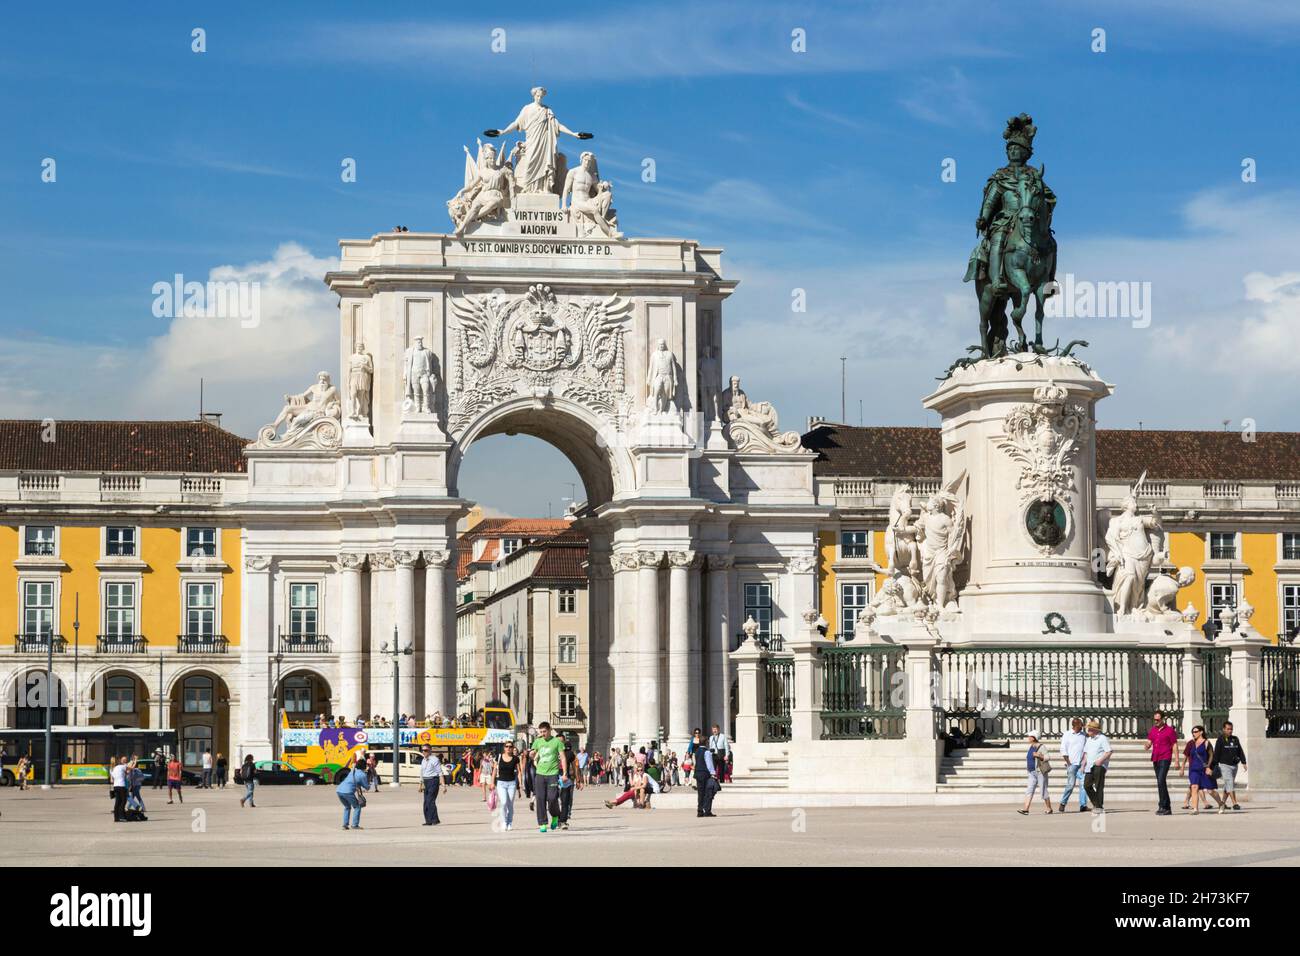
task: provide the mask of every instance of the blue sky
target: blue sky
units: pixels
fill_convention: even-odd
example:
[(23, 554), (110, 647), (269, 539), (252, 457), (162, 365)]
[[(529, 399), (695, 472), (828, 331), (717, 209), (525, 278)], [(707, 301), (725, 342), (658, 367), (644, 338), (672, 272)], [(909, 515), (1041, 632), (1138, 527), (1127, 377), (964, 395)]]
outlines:
[[(1003, 161), (1001, 131), (1008, 115), (1029, 111), (1039, 126), (1035, 157), (1059, 198), (1055, 221), (1062, 270), (1092, 281), (1151, 282), (1152, 323), (1141, 329), (1122, 319), (1060, 319), (1047, 336), (1090, 339), (1089, 360), (1118, 390), (1098, 410), (1104, 426), (1215, 427), (1253, 417), (1261, 430), (1300, 428), (1293, 381), (1300, 370), (1300, 155), (1293, 92), (1300, 79), (1300, 5), (1157, 0), (1135, 14), (1127, 3), (956, 3), (762, 4), (558, 4), (548, 16), (534, 4), (502, 3), (458, 13), (443, 4), (228, 4), (185, 12), (161, 3), (110, 11), (97, 4), (10, 8), (0, 40), (0, 211), (6, 308), (0, 314), (0, 417), (187, 417), (196, 411), (198, 375), (230, 426), (247, 435), (277, 412), (279, 396), (335, 362), (332, 299), (318, 281), (342, 237), (365, 237), (395, 225), (444, 230), (446, 198), (461, 184), (463, 143), (513, 118), (534, 82), (549, 86), (548, 103), (571, 129), (588, 129), (628, 234), (686, 236), (725, 248), (724, 267), (742, 283), (726, 309), (725, 371), (741, 373), (751, 397), (775, 401), (787, 428), (839, 411), (838, 356), (848, 356), (850, 422), (900, 424), (930, 424), (918, 401), (975, 334), (974, 292), (961, 282), (984, 178)], [(269, 282), (272, 320), (255, 337), (153, 316), (151, 285), (178, 272), (197, 280), (222, 267)], [(571, 471), (559, 456), (500, 438), (467, 459), (463, 491), (513, 514), (559, 509)], [(516, 457), (533, 462), (546, 487), (523, 495), (496, 477)], [(339, 181), (342, 158), (357, 159), (357, 183)], [(207, 53), (190, 52), (192, 28), (207, 30)], [(792, 289), (807, 290), (808, 312), (790, 312)], [(57, 160), (57, 182), (40, 181), (43, 158)], [(643, 158), (656, 160), (657, 182), (639, 181)], [(506, 30), (506, 53), (489, 50), (493, 28)], [(943, 159), (956, 159), (957, 181), (940, 182)], [(806, 30), (807, 53), (790, 51), (794, 28)], [(1241, 182), (1244, 157), (1257, 161), (1257, 182)], [(1096, 27), (1106, 30), (1106, 53), (1090, 51)]]

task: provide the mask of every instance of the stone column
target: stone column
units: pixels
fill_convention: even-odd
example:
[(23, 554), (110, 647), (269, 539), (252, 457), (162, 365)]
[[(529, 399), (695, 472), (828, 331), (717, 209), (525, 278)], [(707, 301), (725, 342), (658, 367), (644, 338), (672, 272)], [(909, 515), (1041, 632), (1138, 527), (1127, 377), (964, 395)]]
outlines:
[(339, 700), (338, 713), (350, 719), (363, 712), (365, 705), (363, 664), (362, 571), (366, 556), (361, 553), (345, 552), (338, 555), (337, 568), (341, 582), (341, 604), (339, 652), (340, 682), (335, 691)]
[(707, 715), (706, 724), (716, 723), (725, 728), (728, 722), (729, 698), (729, 654), (733, 624), (730, 602), (733, 589), (734, 559), (731, 555), (708, 555), (708, 622), (706, 630), (705, 667), (707, 678), (707, 691), (704, 709)]
[(755, 746), (763, 740), (763, 719), (766, 709), (765, 690), (763, 676), (763, 664), (768, 655), (767, 650), (754, 641), (746, 641), (729, 656), (737, 668), (738, 696), (735, 741), (738, 756), (743, 755), (746, 762), (756, 753)]
[(444, 550), (424, 550), (422, 553), (425, 565), (424, 586), (425, 590), (424, 657), (424, 684), (423, 693), (424, 707), (427, 713), (439, 712), (444, 716), (455, 716), (455, 633), (447, 631), (447, 570), (452, 552)]
[(782, 600), (782, 617), (784, 621), (794, 622), (798, 620), (797, 615), (807, 608), (819, 606), (816, 571), (816, 552), (810, 549), (791, 556), (787, 563), (789, 575), (789, 587), (787, 596)]
[[(394, 609), (398, 646), (403, 649), (410, 646), (414, 652), (416, 641), (414, 589), (415, 566), (420, 554), (416, 551), (394, 550), (393, 557), (396, 567)], [(399, 707), (403, 713), (412, 714), (416, 705), (416, 687), (423, 682), (418, 669), (419, 655), (414, 653), (409, 656), (403, 655), (400, 666)]]
[(689, 551), (673, 551), (668, 553), (669, 567), (669, 605), (667, 669), (668, 673), (667, 684), (669, 704), (667, 733), (671, 748), (683, 752), (690, 739), (692, 713), (690, 706), (690, 581), (695, 555)]
[[(241, 639), (240, 719), (239, 738), (234, 747), (238, 754), (251, 753), (258, 759), (270, 758), (272, 754), (271, 672), (270, 655), (274, 615), (272, 596), (273, 575), (271, 571), (272, 559), (264, 555), (245, 555), (244, 562)], [(164, 680), (170, 684), (170, 675)]]
[[(1253, 748), (1256, 752), (1262, 751), (1267, 732), (1267, 715), (1261, 692), (1264, 686), (1263, 665), (1263, 649), (1272, 643), (1252, 628), (1246, 628), (1221, 637), (1215, 642), (1218, 646), (1230, 649), (1233, 699), (1229, 714), (1229, 719), (1246, 752), (1249, 766)], [(1264, 762), (1260, 760), (1260, 770), (1264, 769)]]
[(589, 552), (586, 568), (588, 576), (588, 642), (587, 653), (588, 689), (588, 752), (606, 749), (613, 740), (614, 716), (612, 707), (614, 690), (613, 684), (611, 595), (612, 576), (609, 555)]
[[(922, 792), (933, 792), (937, 784), (943, 749), (938, 734), (932, 676), (937, 672), (936, 646), (939, 640), (937, 634), (917, 625), (906, 637), (905, 682), (902, 689), (906, 711), (904, 739), (907, 760), (899, 761), (894, 774), (903, 781), (907, 789)], [(887, 687), (891, 700), (898, 690)]]
[(1180, 624), (1173, 627), (1175, 638), (1168, 643), (1168, 648), (1182, 651), (1180, 663), (1180, 686), (1179, 702), (1183, 711), (1182, 722), (1178, 728), (1181, 738), (1190, 739), (1190, 727), (1203, 723), (1202, 712), (1205, 705), (1204, 694), (1204, 663), (1198, 650), (1211, 645), (1200, 630), (1193, 625)]
[(614, 743), (620, 746), (629, 743), (629, 737), (636, 733), (637, 670), (634, 626), (636, 609), (637, 579), (636, 573), (638, 565), (637, 554), (632, 551), (617, 551), (611, 557), (613, 601), (613, 638), (611, 642), (610, 658), (613, 674)]
[(368, 661), (368, 710), (364, 716), (368, 718), (375, 713), (386, 714), (391, 708), (392, 691), (391, 672), (380, 650), (382, 644), (391, 643), (396, 611), (393, 570), (396, 566), (393, 552), (379, 551), (368, 554), (371, 590), (371, 616), (368, 646), (363, 647), (364, 658), (363, 665)]
[(660, 703), (660, 635), (659, 570), (664, 558), (663, 551), (643, 550), (637, 552), (638, 565), (636, 618), (635, 622), (637, 673), (636, 697), (637, 701), (635, 731), (638, 741), (654, 740), (662, 718)]
[[(785, 644), (793, 656), (794, 682), (794, 699), (791, 716), (791, 753), (821, 738), (822, 683), (820, 677), (819, 648), (834, 646), (834, 642), (823, 637), (816, 626), (818, 614), (815, 608), (809, 608), (802, 613), (801, 627), (794, 640)], [(754, 642), (746, 641), (742, 648)]]

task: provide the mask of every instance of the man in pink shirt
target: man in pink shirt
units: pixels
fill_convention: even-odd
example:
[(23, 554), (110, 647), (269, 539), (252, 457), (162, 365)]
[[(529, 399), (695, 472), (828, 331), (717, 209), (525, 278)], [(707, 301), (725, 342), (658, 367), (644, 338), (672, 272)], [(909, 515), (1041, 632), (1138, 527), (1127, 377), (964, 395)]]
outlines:
[[(1162, 711), (1156, 710), (1153, 716), (1153, 726), (1148, 733), (1144, 748), (1150, 752), (1158, 788), (1159, 805), (1156, 815), (1172, 815), (1170, 799), (1167, 783), (1167, 776), (1172, 762), (1178, 758), (1176, 746), (1178, 737), (1177, 729), (1168, 724)], [(1181, 770), (1181, 760), (1175, 769)]]

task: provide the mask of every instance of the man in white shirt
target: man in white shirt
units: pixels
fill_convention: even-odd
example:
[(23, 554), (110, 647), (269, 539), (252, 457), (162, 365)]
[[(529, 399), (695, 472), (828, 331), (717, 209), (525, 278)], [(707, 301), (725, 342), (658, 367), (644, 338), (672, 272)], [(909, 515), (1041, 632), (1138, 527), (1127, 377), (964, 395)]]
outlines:
[(721, 782), (723, 778), (723, 769), (727, 763), (727, 759), (731, 753), (731, 746), (728, 736), (720, 730), (719, 725), (713, 724), (711, 728), (711, 734), (708, 741), (708, 748), (712, 753), (717, 771), (717, 779)]
[(1092, 804), (1094, 813), (1104, 813), (1104, 782), (1108, 764), (1113, 752), (1112, 745), (1106, 736), (1101, 733), (1099, 721), (1093, 719), (1088, 722), (1086, 728), (1087, 739), (1085, 743), (1083, 756), (1085, 777), (1084, 787), (1088, 798)]
[(424, 825), (436, 825), (440, 823), (436, 806), (436, 801), (440, 788), (443, 768), (439, 758), (427, 744), (420, 749), (423, 756), (420, 766), (421, 781), (423, 789), (423, 803)]
[(110, 768), (110, 780), (114, 798), (113, 813), (114, 822), (122, 822), (126, 820), (125, 807), (128, 785), (128, 759), (125, 755)]
[(212, 754), (210, 749), (205, 749), (202, 755), (201, 766), (202, 771), (200, 788), (211, 789), (214, 763)]
[(1077, 783), (1079, 799), (1079, 812), (1083, 812), (1087, 807), (1085, 789), (1083, 781), (1082, 767), (1083, 755), (1087, 738), (1083, 730), (1084, 725), (1082, 719), (1074, 718), (1071, 722), (1071, 730), (1064, 734), (1061, 742), (1060, 753), (1066, 764), (1066, 787), (1060, 799), (1058, 810), (1064, 812)]

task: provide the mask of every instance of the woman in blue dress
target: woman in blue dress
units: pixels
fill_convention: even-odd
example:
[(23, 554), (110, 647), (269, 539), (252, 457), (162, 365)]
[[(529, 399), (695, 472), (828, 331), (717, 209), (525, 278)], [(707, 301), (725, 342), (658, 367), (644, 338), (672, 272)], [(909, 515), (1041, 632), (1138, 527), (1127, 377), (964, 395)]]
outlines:
[(1188, 773), (1191, 792), (1190, 802), (1193, 808), (1193, 814), (1199, 814), (1200, 798), (1200, 791), (1207, 791), (1217, 802), (1222, 813), (1223, 800), (1217, 790), (1214, 778), (1210, 771), (1213, 755), (1212, 746), (1205, 736), (1204, 728), (1197, 724), (1191, 731), (1192, 738), (1188, 746)]

